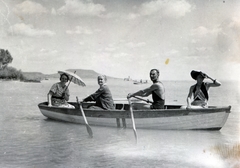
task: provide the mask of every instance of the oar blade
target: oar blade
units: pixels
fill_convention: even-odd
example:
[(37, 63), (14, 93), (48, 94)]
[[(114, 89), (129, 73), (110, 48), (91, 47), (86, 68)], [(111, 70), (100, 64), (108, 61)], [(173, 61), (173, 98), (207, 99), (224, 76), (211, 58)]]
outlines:
[(87, 123), (86, 125), (87, 131), (89, 135), (90, 138), (93, 138), (93, 133), (91, 128)]
[(136, 130), (134, 117), (132, 105), (130, 98), (128, 98), (128, 100), (130, 108), (129, 108), (131, 116), (132, 124), (135, 138), (137, 144), (137, 131)]
[(134, 129), (134, 133), (136, 142), (136, 144), (138, 139), (136, 129)]
[(79, 108), (82, 114), (82, 116), (84, 120), (86, 127), (88, 133), (91, 138), (93, 137), (93, 133), (92, 130), (87, 121), (87, 118), (86, 117), (81, 103), (79, 102), (78, 97), (76, 97), (77, 101), (78, 105), (79, 103)]

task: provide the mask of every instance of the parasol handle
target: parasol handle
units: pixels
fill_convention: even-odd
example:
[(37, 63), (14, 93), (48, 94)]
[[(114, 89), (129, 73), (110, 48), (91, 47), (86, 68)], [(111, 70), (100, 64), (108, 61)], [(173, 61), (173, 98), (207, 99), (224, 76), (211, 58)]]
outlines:
[[(68, 84), (63, 93), (66, 91), (70, 84), (73, 78), (73, 76), (72, 76)], [(74, 75), (76, 72), (77, 71), (74, 71)]]

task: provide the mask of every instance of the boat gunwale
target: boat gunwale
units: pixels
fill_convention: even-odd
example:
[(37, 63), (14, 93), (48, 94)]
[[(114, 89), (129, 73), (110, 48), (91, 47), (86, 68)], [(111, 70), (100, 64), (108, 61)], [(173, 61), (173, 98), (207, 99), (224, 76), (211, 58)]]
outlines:
[[(202, 114), (221, 112), (231, 113), (230, 112), (231, 106), (220, 106), (222, 107), (214, 106), (210, 106), (209, 108), (197, 109), (182, 109), (178, 108), (170, 109), (166, 109), (148, 110), (150, 109), (142, 110), (134, 110), (134, 117), (137, 118), (158, 118), (163, 117), (180, 116), (187, 115), (191, 113)], [(85, 114), (87, 117), (108, 118), (130, 118), (130, 112), (131, 111), (122, 109), (104, 110), (96, 110), (84, 109)], [(51, 111), (68, 115), (72, 115), (83, 116), (78, 108), (73, 109), (58, 107), (53, 107), (55, 106), (50, 107), (46, 106), (47, 102), (43, 102), (38, 104), (38, 107), (42, 113), (41, 109), (43, 109)], [(181, 107), (178, 105), (167, 105), (165, 106), (179, 107)], [(77, 106), (77, 103), (73, 102), (68, 102), (71, 104)]]

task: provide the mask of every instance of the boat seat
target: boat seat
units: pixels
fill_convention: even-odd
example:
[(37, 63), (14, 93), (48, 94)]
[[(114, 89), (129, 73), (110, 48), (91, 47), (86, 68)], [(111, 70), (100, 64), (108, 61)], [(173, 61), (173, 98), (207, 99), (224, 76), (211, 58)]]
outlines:
[(124, 105), (122, 104), (115, 104), (115, 109), (118, 110), (122, 110)]
[(124, 110), (129, 110), (130, 108), (129, 104), (125, 104), (124, 106)]

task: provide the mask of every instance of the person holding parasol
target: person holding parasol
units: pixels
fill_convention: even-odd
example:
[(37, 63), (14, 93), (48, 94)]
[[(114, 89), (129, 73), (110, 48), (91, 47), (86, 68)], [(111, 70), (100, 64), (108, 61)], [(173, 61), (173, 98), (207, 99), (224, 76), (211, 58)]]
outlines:
[[(53, 106), (69, 108), (75, 108), (74, 106), (66, 102), (69, 101), (69, 96), (70, 96), (68, 87), (71, 82), (72, 82), (81, 86), (86, 86), (82, 79), (74, 73), (66, 71), (58, 71), (58, 72), (60, 75), (60, 82), (58, 82), (52, 85), (51, 89), (49, 91), (47, 96), (48, 102), (48, 106)], [(68, 81), (69, 81), (68, 85), (66, 85)]]

